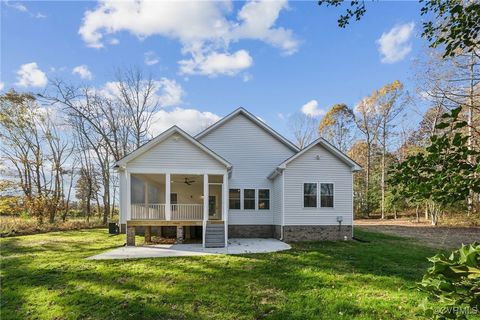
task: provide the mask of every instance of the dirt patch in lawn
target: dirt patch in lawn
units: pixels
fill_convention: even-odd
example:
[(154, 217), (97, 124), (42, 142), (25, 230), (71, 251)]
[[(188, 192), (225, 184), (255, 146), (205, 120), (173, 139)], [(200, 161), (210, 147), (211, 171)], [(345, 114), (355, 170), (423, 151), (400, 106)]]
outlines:
[(370, 220), (355, 220), (354, 225), (358, 228), (368, 231), (380, 232), (393, 235), (410, 238), (417, 240), (420, 244), (441, 249), (450, 249), (459, 247), (463, 244), (468, 244), (475, 241), (480, 242), (480, 227), (459, 227), (433, 226), (423, 223), (418, 223), (409, 221), (395, 220)]

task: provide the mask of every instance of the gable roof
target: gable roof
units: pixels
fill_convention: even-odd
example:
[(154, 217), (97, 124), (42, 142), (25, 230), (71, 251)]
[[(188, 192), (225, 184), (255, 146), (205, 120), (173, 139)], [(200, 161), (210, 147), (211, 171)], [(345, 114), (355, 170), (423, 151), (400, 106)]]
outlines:
[(176, 125), (174, 125), (168, 129), (135, 150), (116, 162), (115, 167), (119, 167), (124, 165), (151, 149), (171, 136), (176, 133), (180, 135), (212, 157), (224, 165), (229, 169), (233, 166), (226, 160), (198, 141)]
[(257, 117), (242, 107), (240, 107), (231, 113), (221, 119), (196, 135), (194, 139), (200, 139), (220, 127), (227, 122), (237, 116), (241, 114), (250, 120), (255, 124), (281, 142), (289, 148), (295, 152), (299, 152), (301, 150), (297, 146), (287, 139), (281, 135), (265, 123), (257, 118)]
[(299, 152), (287, 159), (279, 165), (272, 171), (268, 177), (270, 179), (274, 178), (282, 171), (286, 168), (287, 164), (293, 161), (302, 155), (315, 146), (319, 144), (329, 151), (335, 156), (348, 165), (352, 168), (352, 171), (359, 171), (363, 168), (357, 163), (322, 137), (320, 137), (304, 148)]

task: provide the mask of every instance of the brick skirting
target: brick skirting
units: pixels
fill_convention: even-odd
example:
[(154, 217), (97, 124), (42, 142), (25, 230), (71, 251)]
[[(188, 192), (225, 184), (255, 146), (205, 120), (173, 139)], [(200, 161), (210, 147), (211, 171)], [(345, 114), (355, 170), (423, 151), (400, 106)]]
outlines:
[(228, 225), (228, 237), (231, 238), (274, 238), (274, 225)]
[(297, 226), (284, 226), (283, 228), (284, 232), (283, 233), (284, 241), (290, 242), (301, 241), (329, 240), (345, 240), (345, 236), (348, 241), (352, 238), (352, 226), (342, 226), (339, 229), (339, 225), (299, 225)]

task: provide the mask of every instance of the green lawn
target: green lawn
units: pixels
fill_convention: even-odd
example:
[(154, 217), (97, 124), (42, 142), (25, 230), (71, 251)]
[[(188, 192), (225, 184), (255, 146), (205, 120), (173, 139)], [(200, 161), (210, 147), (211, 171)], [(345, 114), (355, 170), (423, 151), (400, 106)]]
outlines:
[(235, 256), (216, 256), (104, 261), (89, 261), (84, 258), (124, 244), (124, 236), (110, 236), (102, 229), (81, 231), (61, 232), (1, 239), (1, 319), (197, 319), (411, 319), (421, 312), (419, 304), (425, 296), (412, 288), (421, 277), (428, 264), (425, 258), (434, 254), (434, 249), (418, 246), (405, 239), (379, 234), (356, 231), (356, 236), (371, 242), (368, 243), (352, 242), (320, 242), (295, 244), (293, 250), (278, 253)]

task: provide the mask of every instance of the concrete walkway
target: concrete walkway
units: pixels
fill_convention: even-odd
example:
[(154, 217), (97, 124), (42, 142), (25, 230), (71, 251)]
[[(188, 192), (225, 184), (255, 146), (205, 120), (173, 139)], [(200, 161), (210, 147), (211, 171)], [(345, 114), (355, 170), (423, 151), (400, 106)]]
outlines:
[(153, 245), (133, 247), (121, 247), (87, 258), (88, 259), (96, 260), (119, 259), (155, 258), (168, 257), (196, 256), (203, 255), (226, 254), (266, 253), (271, 252), (282, 251), (291, 249), (290, 245), (275, 239), (258, 239), (229, 239), (227, 248), (203, 248), (201, 244), (183, 244), (161, 245)]

